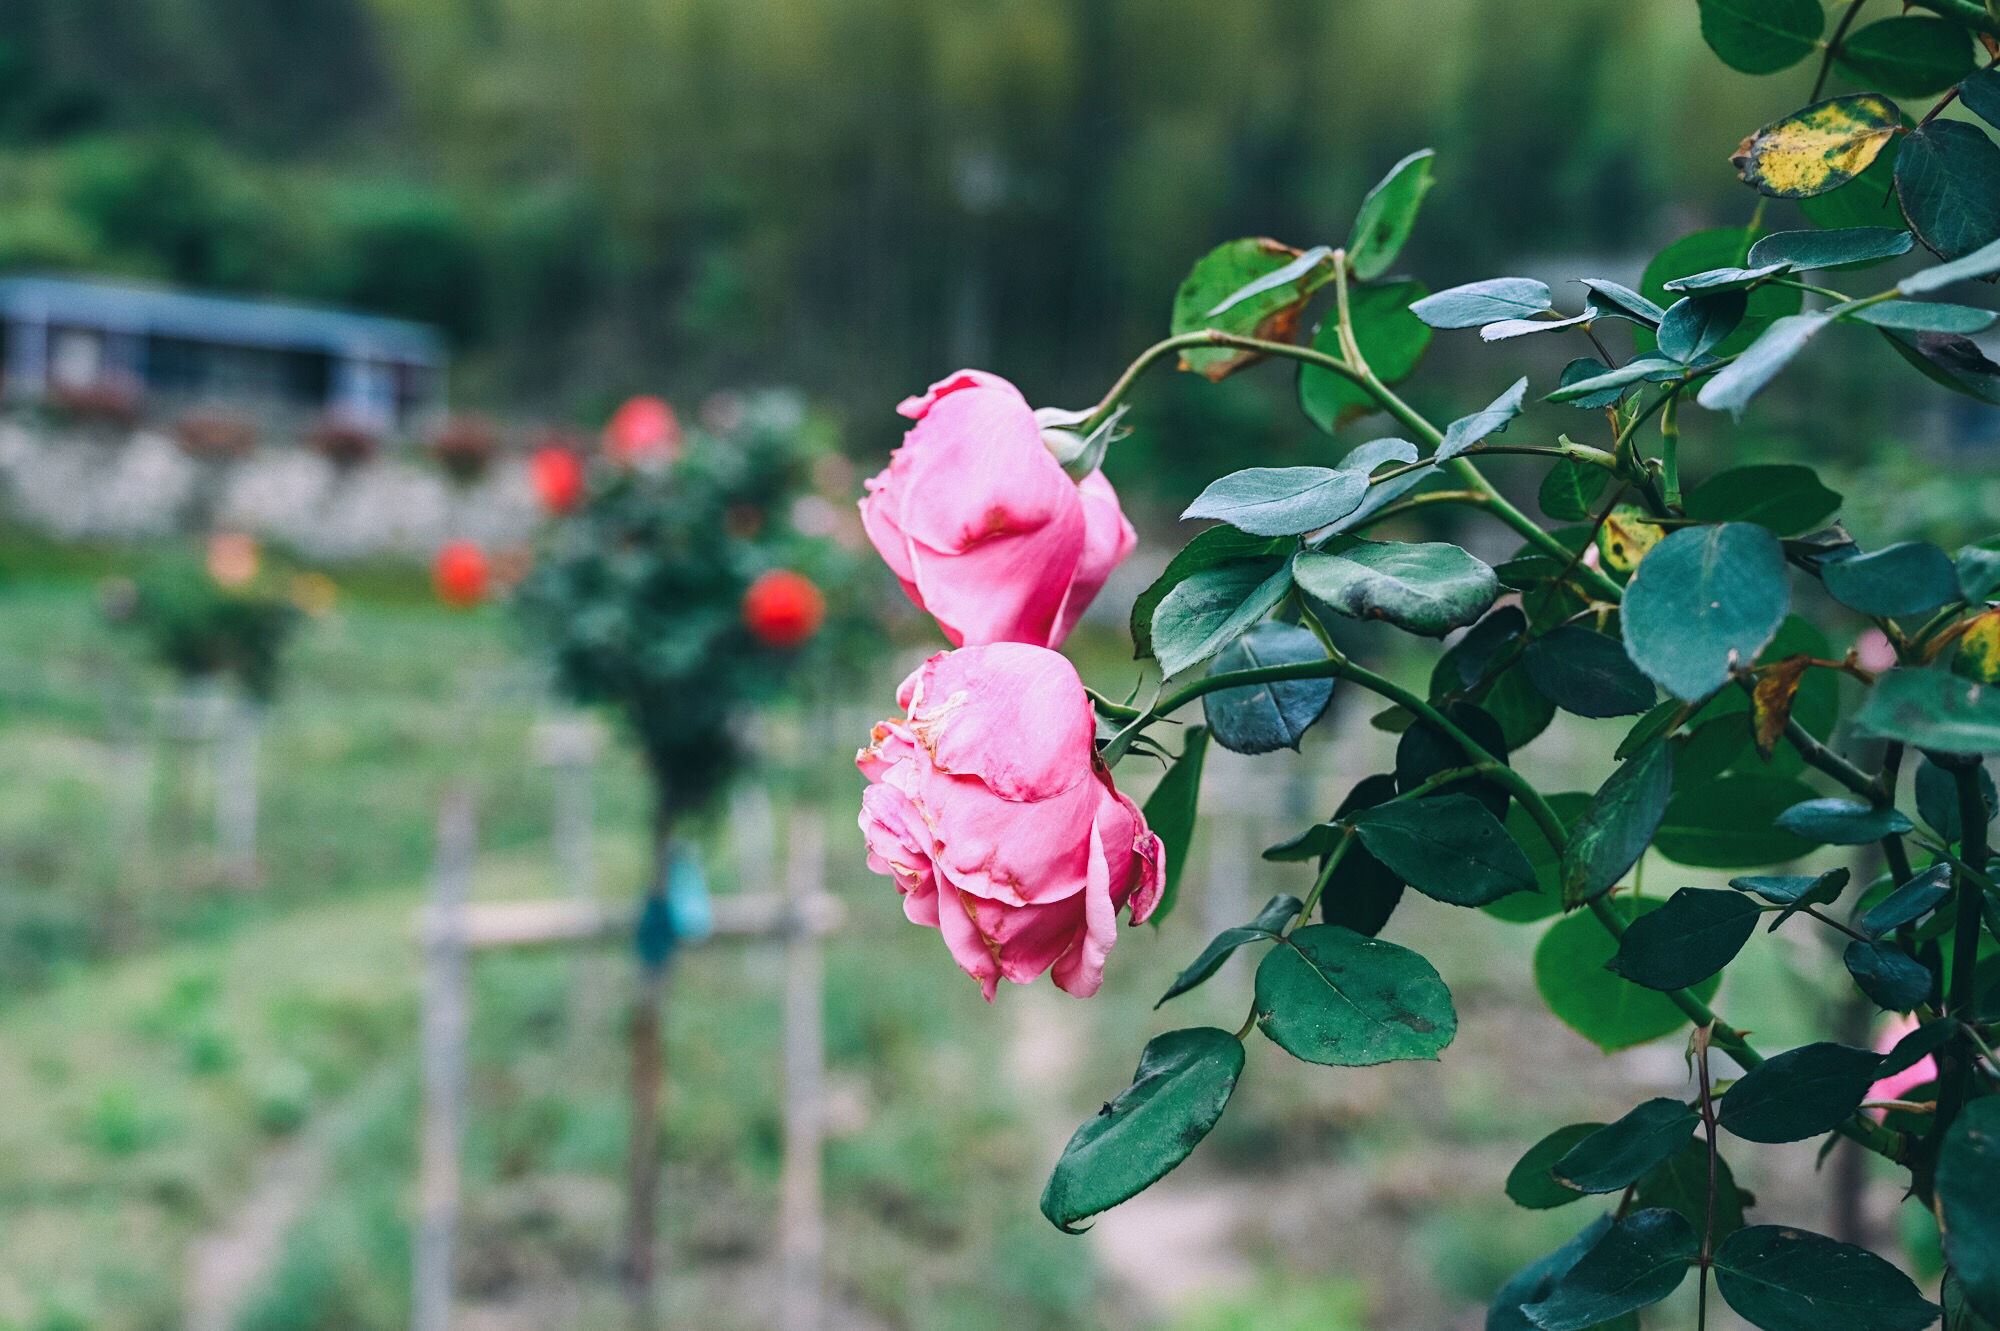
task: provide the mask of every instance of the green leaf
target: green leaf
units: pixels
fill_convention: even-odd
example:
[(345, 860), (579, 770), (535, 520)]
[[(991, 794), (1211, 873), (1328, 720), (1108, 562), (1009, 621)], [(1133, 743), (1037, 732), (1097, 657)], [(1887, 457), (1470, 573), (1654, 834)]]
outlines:
[[(1666, 1207), (1677, 1211), (1699, 1230), (1709, 1219), (1709, 1156), (1705, 1141), (1690, 1141), (1640, 1180), (1633, 1204), (1641, 1209)], [(1718, 1156), (1715, 1162), (1714, 1236), (1718, 1241), (1743, 1226), (1745, 1201), (1726, 1162)]]
[(1776, 633), (1790, 604), (1781, 545), (1767, 529), (1747, 523), (1732, 522), (1675, 530), (1646, 553), (1627, 590), (1622, 612), (1626, 650), (1637, 666), (1672, 695), (1696, 702), (1724, 686), (1734, 668), (1748, 666)]
[[(1405, 281), (1375, 286), (1364, 286), (1349, 293), (1349, 316), (1356, 342), (1372, 371), (1387, 385), (1399, 383), (1415, 371), (1434, 334), (1409, 308), (1429, 293), (1421, 282)], [(1297, 375), (1297, 393), (1302, 412), (1322, 429), (1333, 432), (1381, 409), (1373, 394), (1342, 375), (1304, 363)], [(1315, 349), (1336, 356), (1344, 354), (1339, 344), (1337, 317), (1328, 317), (1317, 327), (1312, 344)]]
[[(1300, 251), (1267, 238), (1243, 238), (1220, 245), (1198, 260), (1176, 293), (1170, 331), (1177, 334), (1209, 328), (1279, 341), (1292, 341), (1301, 312), (1315, 290), (1333, 279), (1333, 267), (1327, 258), (1280, 284), (1231, 303), (1232, 296), (1303, 258)], [(1181, 367), (1217, 381), (1259, 357), (1257, 353), (1226, 347), (1190, 347), (1182, 351)]]
[(1612, 971), (1645, 987), (1668, 992), (1689, 987), (1719, 973), (1734, 958), (1754, 932), (1762, 910), (1739, 893), (1712, 889), (1682, 888), (1662, 908), (1634, 922), (1608, 966)]
[(1951, 865), (1940, 863), (1920, 873), (1890, 893), (1862, 916), (1858, 927), (1871, 937), (1880, 937), (1902, 926), (1913, 923), (1931, 912), (1951, 894)]
[[(1925, 759), (1918, 766), (1914, 784), (1919, 816), (1947, 842), (1957, 842), (1962, 835), (1956, 780), (1952, 773)], [(2000, 812), (2000, 797), (1990, 773), (1982, 765), (1979, 774), (1982, 795), (1990, 820), (1994, 813)]]
[(1562, 625), (1529, 644), (1522, 662), (1535, 687), (1562, 709), (1583, 717), (1600, 718), (1641, 714), (1653, 706), (1656, 694), (1652, 682), (1634, 666), (1620, 641), (1578, 625)]
[(1894, 179), (1899, 200), (1916, 236), (1942, 259), (1951, 260), (1966, 256), (2000, 239), (2000, 148), (1978, 127), (1964, 121), (1937, 119), (1907, 135), (1899, 151)]
[(1891, 300), (1853, 310), (1850, 317), (1881, 328), (1907, 332), (1967, 335), (1983, 332), (2000, 319), (2000, 312), (1968, 306), (1946, 303)]
[(1751, 1069), (1722, 1096), (1717, 1113), (1718, 1125), (1739, 1137), (1762, 1144), (1806, 1140), (1832, 1131), (1857, 1110), (1879, 1076), (1880, 1054), (1825, 1041), (1789, 1050)]
[(1567, 1125), (1544, 1137), (1524, 1154), (1509, 1173), (1505, 1186), (1506, 1195), (1523, 1208), (1538, 1210), (1553, 1209), (1582, 1199), (1586, 1194), (1557, 1180), (1551, 1173), (1552, 1167), (1580, 1142), (1590, 1137), (1606, 1125), (1592, 1122)]
[(1299, 553), (1291, 571), (1300, 588), (1330, 609), (1353, 618), (1385, 620), (1408, 631), (1438, 638), (1479, 618), (1499, 595), (1499, 583), (1491, 569), (1457, 546), (1444, 543), (1354, 542)]
[[(1546, 932), (1536, 948), (1533, 966), (1537, 988), (1553, 1013), (1567, 1025), (1608, 1053), (1631, 1047), (1681, 1029), (1688, 1020), (1667, 996), (1634, 984), (1604, 968), (1616, 950), (1616, 942), (1593, 915), (1581, 912), (1558, 919)], [(1660, 901), (1613, 897), (1606, 904), (1628, 923), (1662, 907)], [(1706, 1001), (1720, 985), (1716, 978), (1694, 987), (1695, 994)]]
[(1977, 344), (1964, 337), (1950, 334), (1908, 333), (1884, 328), (1881, 333), (1903, 359), (1933, 381), (1947, 388), (1991, 405), (2000, 405), (2000, 365), (1987, 357)]
[(1963, 105), (1990, 125), (2000, 128), (2000, 67), (1988, 67), (1966, 78), (1960, 85), (1959, 96)]
[(1843, 866), (1815, 875), (1743, 876), (1729, 879), (1729, 887), (1752, 893), (1773, 904), (1788, 906), (1799, 904), (1825, 904), (1837, 899), (1851, 880), (1851, 871)]
[(1582, 313), (1568, 317), (1513, 319), (1496, 321), (1482, 326), (1479, 331), (1483, 342), (1495, 342), (1581, 326), (1593, 321), (1599, 316), (1595, 307), (1587, 307)]
[(1195, 572), (1169, 590), (1157, 605), (1152, 619), (1151, 643), (1163, 675), (1169, 677), (1214, 655), (1270, 613), (1291, 590), (1292, 576), (1288, 565), (1260, 559), (1227, 563)]
[[(1986, 277), (2000, 271), (2000, 241), (1993, 241), (1958, 259), (1913, 274), (1898, 284), (1898, 290), (1907, 295), (1922, 294), (1964, 280)], [(1960, 329), (1941, 329), (1940, 331), (1979, 331)]]
[(1696, 400), (1709, 410), (1728, 411), (1739, 416), (1756, 394), (1762, 391), (1831, 319), (1830, 313), (1818, 311), (1786, 316), (1773, 321), (1752, 344), (1702, 386)]
[(1428, 961), (1413, 951), (1336, 926), (1314, 925), (1298, 929), (1264, 957), (1255, 981), (1256, 1025), (1275, 1043), (1305, 1061), (1338, 1066), (1367, 1066), (1391, 1061), (1433, 1058), (1452, 1041), (1458, 1023), (1448, 990)]
[[(1732, 160), (1744, 182), (1766, 195), (1785, 198), (1810, 197), (1842, 186), (1864, 171), (1901, 127), (1901, 113), (1892, 101), (1872, 92), (1829, 98), (1769, 124), (1745, 139)], [(1901, 157), (1909, 157), (1906, 144)]]
[(1672, 376), (1680, 370), (1678, 363), (1664, 356), (1639, 356), (1617, 368), (1574, 379), (1565, 374), (1563, 383), (1557, 390), (1546, 395), (1544, 400), (1554, 403), (1597, 401), (1602, 394), (1610, 394), (1613, 401), (1631, 384), (1657, 376)]
[(1965, 1299), (1986, 1319), (2000, 1319), (2000, 1098), (1988, 1097), (1966, 1104), (1947, 1132), (1937, 1168), (1937, 1199), (1946, 1254)]
[(2000, 593), (2000, 549), (1988, 548), (1988, 544), (1962, 547), (1956, 560), (1962, 596), (1969, 602), (1982, 604)]
[(1709, 46), (1728, 66), (1748, 74), (1770, 74), (1786, 69), (1813, 52), (1824, 27), (1824, 16), (1818, 0), (1699, 0), (1701, 34)]
[(1848, 35), (1840, 46), (1839, 63), (1858, 80), (1894, 96), (1922, 97), (1942, 93), (1974, 70), (1975, 60), (1970, 35), (1961, 24), (1936, 17), (1898, 17), (1876, 21)]
[[(1374, 856), (1357, 840), (1347, 848), (1320, 898), (1321, 921), (1326, 924), (1342, 926), (1369, 937), (1378, 935), (1392, 916), (1406, 889), (1403, 880)], [(1358, 782), (1335, 811), (1336, 821), (1393, 799), (1398, 791), (1394, 777), (1377, 774)], [(1331, 845), (1318, 857), (1324, 867)], [(1344, 826), (1341, 835), (1353, 836)]]
[(1908, 1277), (1871, 1251), (1788, 1226), (1754, 1226), (1739, 1230), (1720, 1245), (1715, 1255), (1716, 1287), (1732, 1309), (1763, 1331), (1922, 1331), (1936, 1320), (1940, 1309), (1924, 1299)]
[(1943, 1331), (1997, 1331), (1995, 1322), (1986, 1318), (1970, 1303), (1955, 1272), (1947, 1268), (1942, 1284), (1941, 1297), (1944, 1313)]
[[(1763, 233), (1740, 227), (1725, 227), (1691, 233), (1663, 249), (1649, 264), (1641, 280), (1641, 291), (1650, 299), (1670, 303), (1675, 294), (1666, 290), (1666, 282), (1720, 267), (1739, 266), (1747, 262), (1748, 252)], [(1751, 290), (1748, 308), (1741, 326), (1713, 351), (1718, 355), (1730, 355), (1748, 346), (1776, 318), (1799, 311), (1804, 296), (1798, 289), (1766, 283)], [(1635, 334), (1635, 347), (1642, 352), (1652, 350), (1653, 342), (1644, 329)]]
[(1198, 814), (1199, 792), (1209, 732), (1201, 725), (1189, 728), (1181, 754), (1168, 769), (1144, 803), (1143, 812), (1147, 825), (1161, 838), (1163, 849), (1163, 884), (1160, 898), (1150, 918), (1157, 924), (1167, 918), (1176, 903)]
[(1552, 295), (1546, 284), (1536, 280), (1520, 278), (1500, 278), (1471, 283), (1433, 294), (1413, 303), (1411, 312), (1433, 329), (1462, 329), (1510, 319), (1525, 318), (1549, 309), (1552, 304)]
[(1794, 464), (1756, 464), (1728, 469), (1705, 480), (1685, 496), (1686, 516), (1704, 522), (1740, 522), (1761, 525), (1782, 536), (1817, 529), (1839, 509), (1843, 497), (1825, 486), (1811, 468)]
[(1640, 1104), (1617, 1121), (1578, 1142), (1551, 1167), (1554, 1181), (1586, 1193), (1597, 1194), (1619, 1191), (1633, 1184), (1686, 1143), (1701, 1122), (1700, 1115), (1681, 1100), (1663, 1096)]
[[(1404, 733), (1396, 749), (1395, 778), (1397, 793), (1408, 794), (1434, 776), (1466, 765), (1468, 759), (1461, 744), (1431, 723), (1419, 717)], [(1445, 718), (1487, 752), (1505, 763), (1510, 747), (1498, 721), (1479, 706), (1461, 699), (1444, 703), (1440, 709)], [(1443, 786), (1436, 794), (1463, 793), (1479, 800), (1497, 819), (1506, 817), (1510, 797), (1506, 786), (1493, 778), (1472, 777)]]
[(1243, 1045), (1230, 1033), (1212, 1027), (1166, 1032), (1145, 1047), (1131, 1086), (1074, 1133), (1053, 1170), (1041, 1198), (1041, 1212), (1059, 1228), (1071, 1233), (1078, 1222), (1135, 1196), (1177, 1166), (1210, 1131), (1226, 1107), (1244, 1063)]
[[(1358, 525), (1372, 514), (1430, 478), (1435, 469), (1430, 465), (1406, 470), (1392, 478), (1371, 483), (1362, 501), (1352, 513), (1329, 526), (1326, 536), (1337, 535)], [(1415, 445), (1405, 440), (1389, 438), (1371, 441), (1357, 446), (1342, 460), (1342, 468), (1367, 474), (1388, 463), (1404, 464), (1416, 461), (1418, 454)]]
[(1727, 266), (1667, 281), (1663, 288), (1670, 293), (1696, 293), (1719, 294), (1743, 292), (1787, 270), (1785, 264), (1770, 264), (1756, 267)]
[[(1216, 691), (1203, 697), (1204, 714), (1215, 741), (1235, 753), (1260, 754), (1283, 748), (1297, 749), (1304, 733), (1324, 714), (1333, 692), (1332, 678), (1271, 682)], [(1326, 659), (1324, 649), (1312, 631), (1293, 625), (1265, 622), (1254, 627), (1216, 657), (1210, 674)]]
[(1183, 520), (1205, 518), (1220, 520), (1256, 536), (1296, 535), (1315, 530), (1352, 513), (1368, 490), (1368, 473), (1309, 466), (1274, 468), (1250, 468), (1231, 473), (1211, 483), (1180, 515)]
[(1756, 242), (1749, 252), (1748, 264), (1753, 267), (1780, 263), (1798, 272), (1872, 263), (1906, 254), (1914, 245), (1910, 231), (1895, 227), (1865, 226), (1828, 230), (1803, 230), (1774, 233)]
[(1701, 1247), (1694, 1227), (1678, 1212), (1667, 1208), (1635, 1212), (1618, 1222), (1561, 1278), (1546, 1298), (1523, 1309), (1532, 1324), (1544, 1331), (1582, 1331), (1665, 1299), (1680, 1285)]
[(1498, 820), (1476, 799), (1466, 794), (1447, 794), (1382, 805), (1360, 813), (1353, 822), (1363, 844), (1373, 855), (1412, 887), (1446, 904), (1477, 907), (1514, 892), (1534, 891), (1536, 884), (1532, 865)]
[(1423, 199), (1432, 186), (1433, 150), (1423, 149), (1404, 157), (1367, 193), (1358, 211), (1347, 247), (1349, 263), (1354, 276), (1364, 281), (1372, 280), (1391, 268), (1411, 233)]
[(2000, 689), (1955, 676), (1943, 669), (1895, 669), (1878, 679), (1852, 720), (1853, 727), (1859, 732), (1946, 753), (1975, 755), (2000, 749)]
[(1595, 795), (1569, 841), (1562, 863), (1563, 900), (1566, 910), (1586, 903), (1608, 891), (1636, 864), (1651, 841), (1668, 806), (1672, 791), (1672, 760), (1668, 745), (1657, 741), (1620, 765)]
[[(1542, 1300), (1611, 1227), (1613, 1219), (1610, 1213), (1599, 1216), (1560, 1248), (1525, 1266), (1506, 1282), (1491, 1304), (1485, 1323), (1485, 1331), (1535, 1331), (1535, 1324), (1529, 1320), (1522, 1308)], [(1608, 1331), (1631, 1331), (1627, 1328), (1613, 1325)]]
[[(1480, 908), (1488, 914), (1511, 923), (1527, 923), (1547, 918), (1562, 911), (1560, 859), (1524, 806), (1517, 803), (1508, 809), (1504, 824), (1509, 834), (1523, 850), (1535, 873), (1537, 886), (1535, 892), (1510, 894)], [(1544, 797), (1566, 829), (1574, 829), (1592, 798), (1583, 792), (1560, 792)]]
[(1539, 486), (1538, 505), (1546, 515), (1560, 521), (1580, 521), (1590, 517), (1609, 480), (1610, 472), (1594, 463), (1566, 457), (1556, 462)]
[(1827, 592), (1843, 605), (1873, 617), (1896, 618), (1926, 614), (1960, 598), (1955, 563), (1941, 548), (1928, 542), (1903, 542), (1870, 553), (1822, 563), (1819, 571)]
[(1656, 327), (1664, 319), (1665, 311), (1661, 305), (1641, 293), (1619, 283), (1599, 278), (1578, 279), (1591, 293), (1592, 303), (1598, 307), (1602, 315), (1620, 317), (1645, 325)]
[(1170, 560), (1166, 569), (1135, 601), (1130, 620), (1136, 658), (1152, 656), (1151, 627), (1155, 609), (1168, 593), (1195, 573), (1238, 561), (1268, 558), (1267, 569), (1275, 570), (1283, 563), (1279, 557), (1291, 543), (1278, 539), (1253, 537), (1227, 526), (1212, 528), (1199, 533)]
[(1886, 1011), (1907, 1012), (1930, 997), (1933, 987), (1933, 975), (1895, 944), (1879, 941), (1853, 940), (1843, 951), (1843, 961), (1857, 985), (1868, 998)]
[(1743, 290), (1726, 290), (1685, 296), (1669, 309), (1657, 333), (1660, 353), (1682, 364), (1692, 364), (1710, 353), (1736, 330), (1747, 311), (1749, 295)]
[(1528, 380), (1523, 376), (1485, 409), (1454, 421), (1449, 426), (1434, 455), (1434, 461), (1442, 462), (1461, 454), (1490, 435), (1502, 433), (1523, 409)]
[(1911, 820), (1892, 807), (1878, 807), (1839, 797), (1821, 797), (1799, 802), (1781, 812), (1774, 822), (1778, 827), (1807, 840), (1830, 845), (1861, 845), (1912, 830)]
[(1218, 934), (1189, 966), (1180, 973), (1155, 1005), (1156, 1009), (1167, 1001), (1202, 984), (1214, 974), (1235, 950), (1246, 944), (1261, 941), (1274, 941), (1303, 908), (1301, 900), (1286, 894), (1273, 895), (1252, 923), (1227, 929)]
[(1797, 858), (1810, 850), (1812, 844), (1774, 825), (1781, 811), (1813, 795), (1812, 789), (1792, 778), (1749, 773), (1732, 773), (1674, 795), (1653, 844), (1667, 859), (1692, 867), (1735, 869), (1763, 866)]

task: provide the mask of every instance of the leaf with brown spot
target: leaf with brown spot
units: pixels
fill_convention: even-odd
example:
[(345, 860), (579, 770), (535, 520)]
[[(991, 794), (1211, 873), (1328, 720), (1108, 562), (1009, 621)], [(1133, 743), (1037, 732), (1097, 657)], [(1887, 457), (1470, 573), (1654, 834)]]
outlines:
[(1731, 160), (1744, 182), (1764, 194), (1784, 198), (1804, 198), (1824, 193), (1849, 182), (1875, 160), (1900, 126), (1900, 112), (1894, 103), (1876, 93), (1863, 93), (1822, 100), (1775, 122), (1746, 137)]
[[(1198, 260), (1174, 296), (1171, 329), (1175, 335), (1207, 329), (1289, 343), (1296, 338), (1301, 313), (1315, 291), (1332, 280), (1334, 269), (1330, 256), (1313, 263), (1301, 264), (1308, 254), (1270, 238), (1242, 238), (1221, 244)], [(1259, 353), (1228, 347), (1193, 347), (1183, 351), (1179, 366), (1216, 382), (1260, 357)], [(1287, 279), (1259, 286), (1290, 267), (1303, 267)]]
[(1958, 645), (1952, 666), (1954, 673), (1987, 684), (2000, 683), (2000, 607), (1983, 611), (1966, 622), (1957, 636)]
[(1644, 510), (1633, 506), (1619, 506), (1609, 515), (1598, 531), (1597, 544), (1603, 564), (1607, 571), (1620, 576), (1629, 575), (1644, 557), (1666, 534), (1663, 528), (1644, 519)]
[(1752, 699), (1756, 747), (1764, 760), (1771, 760), (1777, 742), (1784, 733), (1800, 686), (1813, 659), (1807, 654), (1788, 657), (1758, 671)]

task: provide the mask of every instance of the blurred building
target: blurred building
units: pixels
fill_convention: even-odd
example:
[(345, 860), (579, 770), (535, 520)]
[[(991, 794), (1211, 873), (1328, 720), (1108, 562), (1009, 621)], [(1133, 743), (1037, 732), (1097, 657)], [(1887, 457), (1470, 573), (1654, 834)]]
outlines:
[(0, 339), (4, 339), (4, 394), (9, 401), (59, 401), (84, 395), (127, 396), (134, 412), (169, 413), (193, 408), (224, 407), (279, 423), (326, 416), (377, 433), (407, 430), (443, 412), (447, 358), (440, 333), (426, 325), (340, 310), (194, 293), (165, 287), (67, 277), (21, 276), (0, 280)]

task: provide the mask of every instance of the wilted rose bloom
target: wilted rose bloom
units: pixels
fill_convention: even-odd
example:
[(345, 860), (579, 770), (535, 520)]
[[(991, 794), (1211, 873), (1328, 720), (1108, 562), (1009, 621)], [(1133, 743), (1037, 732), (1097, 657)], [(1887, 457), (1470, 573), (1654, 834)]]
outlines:
[(1000, 978), (1024, 985), (1048, 970), (1059, 987), (1081, 998), (1095, 993), (1117, 932), (1116, 912), (1127, 908), (1135, 925), (1151, 914), (1161, 891), (1163, 849), (1133, 802), (1118, 792), (1095, 750), (1093, 710), (1074, 667), (1056, 652), (1026, 644), (993, 644), (937, 654), (904, 681), (897, 695), (906, 717), (880, 722), (856, 763), (869, 780), (860, 817), (870, 868), (895, 880), (910, 921), (940, 929), (953, 956), (991, 1001)]
[(242, 532), (220, 532), (209, 537), (206, 555), (206, 569), (217, 585), (232, 589), (242, 588), (255, 579), (259, 570), (259, 547), (254, 537)]
[(478, 545), (470, 541), (456, 540), (446, 543), (438, 549), (434, 559), (432, 577), (434, 590), (441, 601), (455, 608), (470, 608), (485, 600), (491, 572), (486, 556)]
[(867, 534), (914, 602), (933, 616), (953, 645), (1019, 642), (1054, 648), (1069, 634), (1108, 576), (1137, 543), (1109, 481), (1098, 471), (1075, 483), (1046, 447), (1033, 411), (1014, 385), (991, 374), (966, 369), (934, 385), (925, 395), (904, 401), (897, 410), (916, 421), (884, 471), (867, 482), (861, 512)]
[(667, 402), (657, 396), (639, 395), (628, 399), (619, 407), (606, 425), (604, 439), (607, 452), (616, 462), (643, 467), (665, 466), (680, 454), (682, 431), (674, 412)]

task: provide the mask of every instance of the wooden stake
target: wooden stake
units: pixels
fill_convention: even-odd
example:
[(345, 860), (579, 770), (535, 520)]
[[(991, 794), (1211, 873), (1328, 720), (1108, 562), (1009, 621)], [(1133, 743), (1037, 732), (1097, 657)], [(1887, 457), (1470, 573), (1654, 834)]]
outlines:
[(431, 883), (430, 908), (423, 941), (425, 969), (420, 1033), (423, 1089), (417, 1230), (413, 1257), (412, 1331), (448, 1331), (452, 1323), (454, 1265), (460, 1190), (460, 1145), (464, 1107), (465, 1049), (468, 1025), (464, 915), (476, 845), (474, 810), (470, 794), (459, 788), (448, 795), (439, 818), (437, 859)]
[(783, 1054), (785, 1096), (780, 1218), (781, 1300), (779, 1326), (788, 1331), (821, 1331), (825, 1318), (822, 1304), (824, 1232), (821, 1169), (824, 1100), (823, 975), (820, 934), (806, 914), (822, 895), (824, 868), (824, 828), (816, 809), (795, 810), (791, 818), (785, 892), (791, 919), (785, 946)]
[[(631, 1027), (632, 1107), (628, 1165), (628, 1207), (625, 1264), (633, 1331), (653, 1331), (658, 1324), (657, 1285), (659, 1278), (657, 1220), (660, 1192), (660, 1100), (665, 1071), (662, 1024), (667, 982), (667, 963), (647, 964), (642, 959)], [(663, 810), (656, 815), (653, 873), (647, 896), (665, 894), (672, 856), (671, 816)]]

